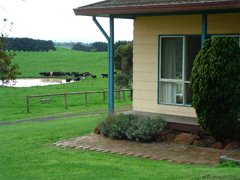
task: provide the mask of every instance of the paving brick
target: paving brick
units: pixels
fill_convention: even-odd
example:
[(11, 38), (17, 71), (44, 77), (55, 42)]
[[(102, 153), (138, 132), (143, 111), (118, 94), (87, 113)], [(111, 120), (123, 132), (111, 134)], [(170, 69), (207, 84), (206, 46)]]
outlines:
[(171, 143), (167, 142), (149, 143), (138, 143), (130, 141), (122, 140), (113, 140), (109, 138), (104, 137), (100, 135), (91, 134), (89, 135), (65, 141), (54, 143), (55, 146), (64, 147), (74, 147), (78, 149), (97, 151), (108, 153), (112, 153), (122, 155), (132, 156), (136, 157), (147, 158), (153, 160), (166, 160), (171, 162), (193, 164), (198, 164), (215, 165), (219, 163), (219, 156), (227, 156), (234, 159), (240, 159), (240, 151), (236, 151), (220, 149), (213, 149), (209, 148), (186, 145)]

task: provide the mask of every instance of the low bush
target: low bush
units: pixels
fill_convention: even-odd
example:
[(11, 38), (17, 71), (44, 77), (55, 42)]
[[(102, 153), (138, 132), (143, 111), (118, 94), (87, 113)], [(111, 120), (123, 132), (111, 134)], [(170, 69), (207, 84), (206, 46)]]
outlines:
[(140, 117), (140, 118), (132, 120), (130, 125), (126, 133), (128, 138), (128, 139), (133, 140), (140, 142), (149, 142), (154, 141), (154, 137), (165, 127), (166, 123), (165, 121), (158, 117), (156, 118), (144, 117)]
[(113, 138), (114, 139), (125, 139), (127, 138), (126, 133), (127, 130), (130, 124), (130, 121), (137, 118), (135, 115), (131, 115), (130, 113), (129, 115), (119, 114), (121, 115), (113, 116), (114, 123), (111, 124), (111, 127), (109, 133), (109, 137)]
[(114, 139), (127, 139), (140, 142), (149, 142), (154, 141), (154, 137), (165, 127), (166, 123), (165, 121), (158, 117), (154, 118), (147, 117), (145, 116), (141, 116), (130, 114), (118, 114), (120, 115), (111, 116), (107, 117), (104, 121), (99, 124), (100, 133), (106, 136), (108, 136)]
[(100, 128), (100, 133), (105, 136), (108, 136), (111, 128), (114, 121), (113, 118), (114, 120), (113, 116), (110, 116), (108, 117), (98, 125), (99, 130)]

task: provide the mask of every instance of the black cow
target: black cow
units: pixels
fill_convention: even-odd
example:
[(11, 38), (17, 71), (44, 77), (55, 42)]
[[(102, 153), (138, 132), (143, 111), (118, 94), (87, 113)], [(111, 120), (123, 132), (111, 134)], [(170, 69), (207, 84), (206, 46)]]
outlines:
[(80, 77), (76, 77), (75, 79), (74, 77), (74, 81), (80, 81), (82, 79)]
[(45, 72), (40, 72), (39, 75), (44, 76), (45, 76)]
[(108, 74), (104, 73), (100, 74), (102, 75), (102, 78), (108, 78)]
[(91, 75), (92, 79), (96, 79), (98, 77), (95, 75)]
[(76, 72), (72, 72), (72, 75), (76, 77), (79, 77), (80, 75), (80, 73)]
[(70, 83), (72, 79), (71, 78), (67, 78), (66, 81), (68, 83)]
[(72, 73), (70, 72), (66, 72), (65, 75), (68, 76), (72, 76)]
[(65, 73), (63, 72), (53, 72), (53, 76), (65, 76)]
[(50, 76), (52, 74), (49, 72), (43, 72), (44, 74), (44, 76)]
[(84, 77), (88, 77), (92, 75), (90, 72), (84, 72), (82, 73)]

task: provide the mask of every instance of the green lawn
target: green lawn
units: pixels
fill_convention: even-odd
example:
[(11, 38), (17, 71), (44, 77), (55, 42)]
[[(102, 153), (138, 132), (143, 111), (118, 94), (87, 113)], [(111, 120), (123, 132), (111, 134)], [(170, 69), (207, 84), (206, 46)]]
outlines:
[(39, 77), (39, 72), (54, 72), (52, 71), (61, 72), (90, 72), (98, 76), (102, 73), (107, 73), (107, 52), (83, 52), (77, 51), (61, 48), (57, 48), (57, 51), (41, 52), (16, 52), (14, 62), (20, 65), (20, 70), (22, 73), (21, 77)]
[(157, 161), (111, 154), (81, 150), (63, 148), (59, 148), (52, 145), (54, 142), (71, 138), (84, 135), (91, 132), (99, 121), (101, 121), (105, 115), (88, 116), (55, 121), (51, 122), (37, 123), (27, 123), (18, 125), (6, 126), (0, 126), (0, 179), (60, 179), (227, 179), (238, 179), (240, 176), (240, 168), (236, 167), (222, 166), (213, 167), (192, 165), (184, 165), (171, 163), (164, 161)]

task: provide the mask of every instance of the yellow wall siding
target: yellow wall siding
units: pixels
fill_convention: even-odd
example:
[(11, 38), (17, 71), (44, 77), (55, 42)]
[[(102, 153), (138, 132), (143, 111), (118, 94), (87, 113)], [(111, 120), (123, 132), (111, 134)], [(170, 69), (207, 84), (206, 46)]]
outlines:
[[(143, 17), (138, 17), (135, 19), (134, 26), (134, 41), (138, 42), (138, 38), (142, 39), (139, 36), (143, 35), (152, 36), (160, 34), (190, 34), (188, 33), (196, 34), (200, 34), (201, 32), (201, 24), (202, 20), (201, 19), (201, 15), (183, 15), (179, 16), (163, 16)], [(148, 41), (144, 42), (147, 43)]]
[(136, 49), (134, 51), (135, 54), (146, 54), (144, 53), (150, 54), (154, 54), (152, 53), (156, 54), (157, 53), (157, 49), (155, 48), (157, 44), (157, 42), (154, 44), (141, 44), (139, 45), (135, 44)]
[(228, 34), (226, 33), (239, 34), (240, 32), (240, 13), (226, 13), (222, 14), (210, 14), (208, 17), (208, 33), (211, 34)]
[(144, 100), (151, 101), (156, 101), (157, 92), (156, 91), (152, 91), (148, 90), (150, 91), (146, 91), (140, 90), (142, 91), (135, 91), (134, 96), (133, 94), (134, 99)]
[[(197, 117), (194, 108), (190, 107), (181, 106), (159, 105), (157, 102), (158, 68), (158, 35), (168, 35), (172, 34), (174, 35), (181, 34), (179, 35), (190, 34), (201, 34), (202, 15), (180, 15), (178, 16), (164, 16), (142, 17), (137, 17), (134, 22), (134, 31), (133, 70), (133, 110), (138, 111), (157, 113), (193, 117)], [(208, 33), (216, 34), (223, 33), (221, 34), (234, 33), (240, 33), (240, 25), (239, 21), (240, 17), (240, 13), (231, 13), (229, 14), (211, 14), (208, 18)], [(189, 122), (193, 124), (197, 122)]]
[(146, 90), (147, 91), (157, 90), (157, 86), (156, 82), (146, 81), (140, 81), (134, 80), (133, 83), (133, 88), (135, 93), (135, 90), (144, 91)]
[(134, 51), (135, 56), (137, 56), (140, 58), (136, 59), (134, 57), (133, 62), (133, 63), (135, 62), (144, 63), (148, 63), (157, 64), (156, 60), (155, 57), (156, 59), (156, 54), (154, 53), (148, 53), (136, 54)]
[(135, 78), (134, 80), (137, 81), (143, 81), (156, 82), (157, 80), (157, 78), (156, 73), (152, 72), (148, 72), (144, 73), (140, 72), (135, 72), (134, 70), (133, 75)]
[(157, 73), (157, 62), (156, 64), (148, 63), (147, 64), (147, 60), (146, 63), (136, 63), (136, 64), (133, 69), (133, 71), (151, 73), (151, 72), (153, 73)]

